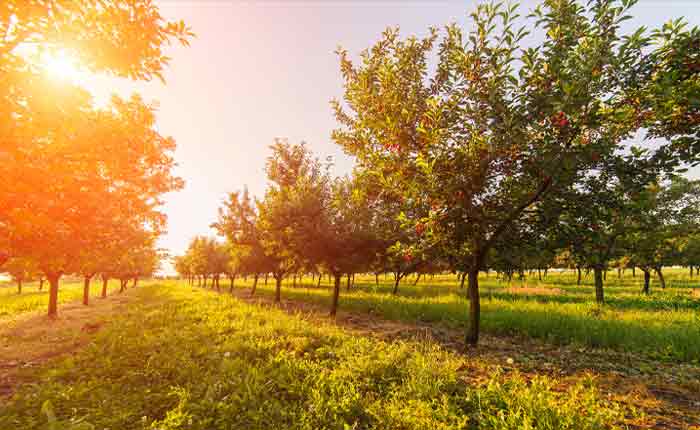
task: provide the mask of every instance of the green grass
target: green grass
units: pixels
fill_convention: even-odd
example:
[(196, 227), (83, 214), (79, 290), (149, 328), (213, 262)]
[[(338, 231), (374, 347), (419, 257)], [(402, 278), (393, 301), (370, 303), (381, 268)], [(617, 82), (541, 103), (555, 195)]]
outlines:
[[(481, 277), (482, 313), (482, 328), (487, 333), (528, 336), (557, 344), (574, 344), (642, 353), (652, 358), (700, 363), (700, 297), (693, 297), (691, 288), (698, 285), (697, 277), (692, 281), (682, 270), (667, 270), (668, 287), (663, 291), (654, 282), (651, 296), (641, 295), (642, 278), (640, 273), (633, 279), (629, 270), (621, 280), (611, 272), (605, 287), (607, 304), (601, 306), (595, 303), (590, 276), (582, 286), (577, 286), (575, 276), (570, 273), (550, 273), (545, 281), (538, 282), (536, 275), (522, 282), (514, 281), (510, 284), (497, 280), (494, 275)], [(373, 277), (356, 277), (356, 288), (348, 292), (342, 289), (340, 308), (358, 312), (370, 312), (392, 320), (439, 323), (455, 328), (463, 328), (467, 323), (468, 302), (464, 291), (459, 289), (454, 276), (439, 276), (412, 286), (412, 280), (402, 283), (397, 297), (391, 294), (391, 279), (380, 279), (380, 286), (375, 286)], [(323, 288), (315, 288), (310, 279), (305, 279), (303, 285), (294, 289), (287, 283), (283, 288), (283, 297), (323, 304), (329, 301), (327, 277)], [(274, 287), (271, 281), (267, 286), (259, 285), (260, 294), (271, 295)], [(249, 285), (250, 281), (238, 284), (238, 288)]]
[[(37, 282), (24, 284), (22, 293), (18, 295), (16, 286), (8, 282), (0, 282), (0, 319), (17, 316), (22, 313), (36, 311), (45, 312), (48, 306), (48, 282), (45, 282), (43, 290), (39, 291)], [(58, 299), (59, 304), (78, 300), (82, 300), (83, 286), (82, 282), (69, 281), (60, 283)], [(93, 281), (91, 288), (91, 298), (96, 298), (100, 296), (102, 287), (101, 282)], [(108, 294), (118, 290), (118, 282), (113, 281), (108, 284)]]
[[(430, 343), (406, 342), (386, 343), (376, 339), (352, 336), (335, 327), (290, 315), (278, 310), (244, 304), (231, 297), (172, 283), (164, 285), (150, 285), (128, 292), (138, 297), (106, 326), (88, 346), (72, 356), (30, 371), (35, 384), (25, 384), (0, 411), (0, 429), (179, 429), (198, 430), (229, 429), (560, 429), (591, 429), (614, 428), (626, 412), (616, 403), (599, 395), (591, 379), (583, 378), (577, 383), (561, 388), (556, 380), (541, 376), (527, 382), (516, 373), (492, 372), (482, 369), (488, 380), (477, 386), (465, 382), (474, 376), (465, 358), (445, 351)], [(54, 413), (53, 427), (46, 424)]]

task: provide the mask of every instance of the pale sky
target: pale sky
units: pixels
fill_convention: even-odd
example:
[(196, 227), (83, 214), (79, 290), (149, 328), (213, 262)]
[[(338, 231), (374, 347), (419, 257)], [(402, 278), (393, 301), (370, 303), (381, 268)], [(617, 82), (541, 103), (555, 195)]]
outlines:
[[(162, 134), (174, 137), (177, 143), (176, 159), (179, 165), (175, 172), (186, 181), (185, 190), (167, 195), (164, 209), (168, 217), (168, 232), (161, 240), (160, 245), (177, 255), (184, 251), (190, 238), (198, 234), (214, 234), (208, 227), (216, 218), (217, 210), (226, 193), (247, 186), (255, 195), (262, 195), (265, 188), (264, 164), (274, 137), (288, 137), (291, 142), (306, 141), (318, 157), (333, 156), (336, 160), (336, 174), (349, 172), (352, 163), (330, 139), (330, 133), (336, 126), (329, 103), (331, 98), (342, 98), (342, 84), (335, 50), (340, 44), (354, 56), (374, 43), (387, 26), (400, 26), (402, 35), (426, 35), (428, 27), (454, 22), (465, 25), (467, 13), (473, 9), (473, 1), (296, 1), (163, 0), (158, 2), (163, 15), (170, 19), (183, 19), (197, 35), (188, 48), (174, 47), (167, 52), (173, 61), (164, 75), (168, 85), (159, 82), (137, 83), (100, 77), (89, 77), (86, 84), (100, 101), (113, 91), (125, 97), (136, 90), (146, 99), (159, 102), (158, 127)], [(641, 0), (632, 12), (636, 19), (626, 22), (628, 27), (648, 26), (654, 28), (671, 18), (684, 17), (693, 25), (700, 25), (700, 0)], [(521, 2), (529, 12), (535, 2), (531, 0)]]

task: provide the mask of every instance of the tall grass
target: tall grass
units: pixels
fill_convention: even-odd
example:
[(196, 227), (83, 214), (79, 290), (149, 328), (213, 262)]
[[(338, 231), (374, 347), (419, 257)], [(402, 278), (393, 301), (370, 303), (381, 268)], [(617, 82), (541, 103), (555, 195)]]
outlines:
[(611, 429), (627, 412), (614, 402), (602, 398), (586, 377), (563, 390), (557, 381), (544, 376), (528, 382), (518, 375), (476, 370), (490, 375), (485, 383), (477, 386), (467, 382), (475, 368), (466, 365), (465, 359), (427, 343), (405, 342), (386, 343), (375, 339), (351, 336), (332, 326), (309, 322), (276, 310), (242, 304), (234, 298), (188, 288), (150, 285), (130, 292), (140, 297), (105, 328), (90, 346), (73, 356), (34, 372), (35, 384), (24, 386), (0, 413), (0, 428), (44, 429), (53, 413), (53, 428), (170, 429), (206, 430), (225, 429), (523, 429)]
[[(575, 276), (568, 273), (550, 273), (543, 282), (532, 278), (511, 283), (496, 280), (492, 274), (488, 279), (482, 275), (482, 326), (484, 331), (495, 334), (519, 335), (542, 339), (557, 344), (576, 344), (643, 353), (651, 357), (690, 362), (700, 362), (700, 299), (693, 296), (691, 288), (696, 280), (684, 278), (685, 272), (669, 270), (668, 286), (664, 291), (653, 285), (651, 296), (641, 295), (641, 274), (633, 279), (629, 271), (621, 280), (609, 273), (606, 288), (606, 304), (601, 306), (594, 302), (594, 294), (588, 280), (581, 286), (577, 286)], [(410, 281), (400, 286), (399, 295), (391, 295), (392, 281), (382, 279), (379, 286), (375, 286), (373, 277), (358, 277), (354, 288), (341, 294), (340, 305), (342, 309), (359, 312), (371, 312), (388, 319), (412, 322), (433, 322), (460, 329), (467, 324), (468, 301), (453, 276), (439, 276), (413, 286)], [(317, 288), (306, 278), (300, 287), (295, 289), (286, 284), (283, 297), (323, 304), (329, 301), (327, 287)], [(272, 285), (258, 287), (261, 294), (272, 295)], [(548, 294), (546, 289), (559, 289), (559, 294)]]

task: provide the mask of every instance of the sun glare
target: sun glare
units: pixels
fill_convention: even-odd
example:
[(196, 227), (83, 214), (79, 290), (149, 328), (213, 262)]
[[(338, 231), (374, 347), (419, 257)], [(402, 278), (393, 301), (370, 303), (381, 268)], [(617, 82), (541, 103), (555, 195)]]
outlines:
[(84, 78), (84, 74), (80, 69), (78, 62), (74, 57), (64, 51), (58, 51), (51, 53), (45, 53), (42, 57), (42, 63), (48, 75), (53, 78), (61, 80), (67, 80), (76, 83)]

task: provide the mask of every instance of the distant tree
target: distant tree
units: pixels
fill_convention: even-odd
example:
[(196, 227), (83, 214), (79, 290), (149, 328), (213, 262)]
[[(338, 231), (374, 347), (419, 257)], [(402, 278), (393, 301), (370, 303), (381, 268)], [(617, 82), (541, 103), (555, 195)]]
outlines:
[(18, 257), (13, 257), (6, 261), (3, 267), (3, 271), (7, 272), (16, 283), (18, 294), (22, 294), (23, 283), (37, 276), (38, 270), (34, 262), (26, 258)]

